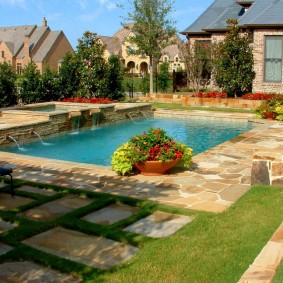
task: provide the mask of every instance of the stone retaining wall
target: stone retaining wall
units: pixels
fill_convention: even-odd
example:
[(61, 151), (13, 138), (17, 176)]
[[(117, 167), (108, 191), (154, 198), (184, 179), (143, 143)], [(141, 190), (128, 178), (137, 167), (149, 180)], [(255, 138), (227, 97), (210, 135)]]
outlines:
[(140, 101), (145, 102), (173, 103), (180, 104), (184, 106), (201, 107), (208, 107), (229, 108), (252, 109), (254, 109), (261, 104), (261, 100), (249, 100), (237, 98), (203, 98), (193, 97), (191, 93), (186, 94), (148, 94), (144, 97), (140, 97)]
[(283, 149), (281, 153), (276, 153), (272, 154), (268, 153), (257, 153), (253, 158), (253, 163), (251, 175), (251, 184), (254, 185), (260, 184), (264, 185), (283, 186)]

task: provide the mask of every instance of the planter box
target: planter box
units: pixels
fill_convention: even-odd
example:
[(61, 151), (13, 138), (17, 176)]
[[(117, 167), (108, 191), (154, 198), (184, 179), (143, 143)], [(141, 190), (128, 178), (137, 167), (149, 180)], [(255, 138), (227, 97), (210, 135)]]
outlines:
[(252, 109), (256, 109), (261, 103), (261, 100), (249, 100), (238, 98), (205, 98), (191, 97), (187, 96), (182, 98), (182, 105), (185, 106), (193, 106), (197, 107), (201, 106), (206, 107), (210, 107), (229, 108)]
[(156, 94), (148, 94), (144, 97), (141, 97), (139, 100), (143, 102), (153, 102), (170, 103), (174, 103), (181, 104), (184, 106), (201, 107), (224, 108), (252, 109), (256, 109), (260, 105), (262, 101), (260, 100), (249, 100), (238, 98), (206, 98), (192, 97), (193, 93), (171, 94), (162, 94), (158, 93)]

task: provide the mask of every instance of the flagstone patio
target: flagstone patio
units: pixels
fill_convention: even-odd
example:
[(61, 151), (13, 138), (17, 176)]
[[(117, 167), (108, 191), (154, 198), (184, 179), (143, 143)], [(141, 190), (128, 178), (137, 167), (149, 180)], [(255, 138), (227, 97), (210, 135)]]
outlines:
[[(283, 124), (275, 121), (263, 121), (263, 123), (256, 121), (259, 125), (252, 130), (196, 156), (193, 159), (193, 165), (190, 171), (184, 171), (180, 168), (175, 168), (168, 174), (160, 177), (138, 175), (128, 176), (118, 176), (108, 167), (84, 164), (26, 156), (1, 152), (0, 161), (0, 166), (10, 166), (14, 168), (13, 178), (35, 181), (89, 191), (107, 193), (152, 201), (173, 206), (218, 213), (227, 209), (250, 189), (252, 160), (254, 154), (262, 151), (272, 153), (283, 153), (283, 136), (278, 134), (278, 130), (283, 129)], [(60, 227), (56, 227), (27, 239), (23, 243), (40, 250), (102, 269), (112, 267), (132, 257), (139, 249), (108, 239), (85, 234), (77, 231)], [(181, 217), (157, 213), (130, 225), (125, 231), (144, 234), (150, 237), (167, 237), (194, 219), (187, 217)], [(89, 204), (92, 200), (75, 196), (66, 196), (25, 211), (20, 216), (39, 221), (46, 221), (57, 217)], [(137, 211), (131, 208), (115, 206), (109, 206), (84, 216), (82, 220), (105, 225), (109, 225), (133, 214)], [(12, 282), (29, 282), (33, 276), (30, 270), (34, 268), (33, 263), (0, 263), (0, 272), (4, 277), (0, 277), (5, 283), (10, 277)], [(13, 197), (1, 193), (0, 202), (0, 210), (10, 210), (29, 203), (34, 199), (17, 195)], [(266, 269), (256, 260), (254, 265), (244, 274), (242, 282), (251, 282), (261, 271), (265, 280), (269, 280), (274, 274), (267, 265)], [(57, 274), (48, 275), (52, 270), (46, 271), (46, 267), (37, 267), (34, 274), (37, 281), (32, 282), (49, 282), (41, 276), (61, 276)], [(27, 186), (23, 186), (15, 190), (50, 196), (55, 192)], [(282, 245), (272, 245), (272, 250), (281, 255), (281, 259), (273, 261), (278, 265), (282, 259)], [(260, 256), (260, 260), (270, 257), (270, 252), (263, 252)], [(55, 279), (51, 282), (77, 282), (71, 277), (65, 281)], [(3, 253), (13, 248), (3, 245)], [(14, 228), (0, 224), (2, 230)], [(11, 274), (11, 270), (18, 266), (16, 274)], [(73, 243), (81, 242), (79, 246), (74, 249)], [(0, 188), (4, 186), (0, 182)]]

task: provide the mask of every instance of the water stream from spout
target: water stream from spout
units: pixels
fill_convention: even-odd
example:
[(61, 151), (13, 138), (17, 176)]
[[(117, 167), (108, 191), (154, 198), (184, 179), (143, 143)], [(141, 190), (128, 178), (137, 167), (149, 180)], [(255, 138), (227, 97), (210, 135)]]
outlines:
[(19, 150), (24, 150), (24, 148), (20, 147), (20, 146), (16, 139), (12, 136), (8, 136), (8, 140), (9, 139), (14, 142), (17, 146)]

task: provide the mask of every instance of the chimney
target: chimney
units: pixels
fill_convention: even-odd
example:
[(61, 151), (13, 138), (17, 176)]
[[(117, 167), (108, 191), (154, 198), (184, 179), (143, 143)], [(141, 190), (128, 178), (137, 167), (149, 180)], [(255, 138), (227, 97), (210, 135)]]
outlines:
[(42, 21), (42, 27), (47, 27), (47, 21), (45, 17), (44, 17)]
[(24, 44), (24, 53), (26, 58), (30, 58), (30, 37), (29, 35), (25, 35)]

